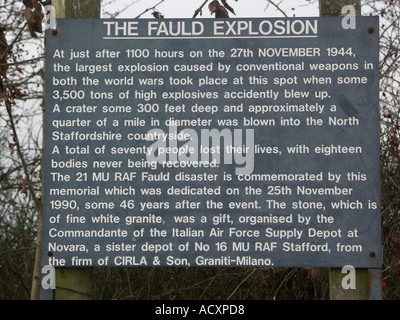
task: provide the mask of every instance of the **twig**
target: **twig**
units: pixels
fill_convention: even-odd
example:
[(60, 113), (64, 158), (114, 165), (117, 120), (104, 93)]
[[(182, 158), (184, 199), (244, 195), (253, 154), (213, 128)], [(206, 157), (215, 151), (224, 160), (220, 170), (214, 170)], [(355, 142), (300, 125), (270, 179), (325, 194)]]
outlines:
[(294, 269), (291, 270), (285, 277), (281, 282), (277, 289), (276, 289), (275, 293), (273, 297), (273, 300), (276, 300), (276, 296), (279, 290), (286, 280), (287, 281), (296, 271), (295, 267)]
[(227, 299), (228, 300), (232, 299), (231, 298), (234, 294), (239, 288), (248, 278), (252, 276), (254, 272), (258, 270), (257, 268), (255, 269), (243, 280), (239, 283), (239, 284), (233, 291)]
[(213, 276), (206, 287), (203, 291), (199, 299), (201, 300), (203, 296), (206, 292), (208, 288), (209, 288), (211, 284), (220, 274), (221, 273), (222, 273), (224, 269), (221, 269), (217, 274)]
[(161, 1), (152, 7), (147, 9), (140, 14), (136, 17), (134, 18), (136, 19), (140, 18), (142, 15), (153, 9), (154, 9), (159, 5), (165, 1), (166, 0), (161, 0)]
[(286, 13), (276, 4), (271, 0), (268, 0), (268, 2), (272, 4), (274, 6), (275, 6), (277, 10), (281, 12), (285, 17), (287, 17)]
[(15, 253), (21, 251), (30, 251), (35, 248), (33, 247), (25, 247), (21, 248), (15, 249), (4, 251), (0, 251), (0, 254), (6, 254)]
[(139, 2), (143, 0), (137, 0), (130, 3), (130, 4), (126, 6), (122, 9), (121, 10), (114, 13), (115, 14), (110, 14), (110, 18), (115, 18), (130, 7)]
[(379, 79), (381, 79), (385, 77), (386, 77), (386, 76), (389, 72), (393, 70), (393, 67), (399, 59), (400, 62), (400, 55), (399, 55), (392, 61), (391, 65), (389, 65), (384, 73), (380, 74)]
[(42, 206), (41, 201), (37, 198), (30, 179), (29, 174), (28, 167), (25, 161), (25, 159), (20, 146), (20, 142), (18, 138), (17, 131), (15, 126), (14, 119), (12, 113), (12, 108), (6, 107), (8, 115), (10, 120), (10, 124), (13, 134), (14, 138), (16, 139), (16, 143), (17, 153), (22, 165), (26, 180), (27, 180), (27, 185), (30, 193), (35, 203), (36, 207), (37, 210), (39, 214), (42, 212)]
[(193, 19), (197, 17), (197, 16), (202, 10), (202, 9), (208, 1), (209, 0), (205, 0), (201, 6), (196, 10), (194, 14)]
[[(13, 46), (20, 36), (30, 21), (34, 16), (34, 15), (33, 11), (31, 15), (29, 18), (25, 23), (24, 25), (13, 40), (10, 45), (8, 45), (2, 56), (1, 55), (0, 60), (4, 59), (6, 56), (11, 50)], [(37, 7), (36, 5), (35, 10), (37, 10), (41, 4), (38, 1)]]
[(31, 62), (43, 59), (44, 57), (45, 56), (40, 56), (38, 57), (22, 61), (15, 63), (16, 62), (10, 63), (8, 63), (0, 64), (0, 67), (7, 66), (17, 65)]

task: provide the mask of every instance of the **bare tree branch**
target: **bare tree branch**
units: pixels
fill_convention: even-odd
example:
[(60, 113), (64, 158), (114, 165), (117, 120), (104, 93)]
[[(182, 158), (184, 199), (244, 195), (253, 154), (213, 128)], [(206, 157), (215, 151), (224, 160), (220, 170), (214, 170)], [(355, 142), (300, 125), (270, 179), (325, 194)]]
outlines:
[(192, 18), (193, 18), (193, 19), (197, 17), (197, 16), (202, 10), (205, 5), (208, 1), (209, 0), (205, 0), (201, 6), (196, 10)]
[(268, 2), (267, 7), (269, 3), (270, 4), (271, 4), (280, 12), (286, 17), (287, 17), (286, 13), (280, 8), (278, 4), (277, 4), (273, 1), (272, 0), (268, 0)]
[(161, 1), (152, 7), (147, 9), (140, 14), (136, 17), (135, 18), (135, 19), (139, 18), (144, 14), (151, 10), (153, 10), (159, 5), (165, 1), (166, 0), (161, 0)]

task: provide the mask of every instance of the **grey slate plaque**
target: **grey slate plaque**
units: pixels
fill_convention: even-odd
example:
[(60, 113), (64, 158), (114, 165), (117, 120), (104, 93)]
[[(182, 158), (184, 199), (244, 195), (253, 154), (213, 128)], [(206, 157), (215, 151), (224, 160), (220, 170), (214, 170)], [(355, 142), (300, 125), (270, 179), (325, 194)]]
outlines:
[(379, 268), (381, 263), (380, 220), (378, 81), (378, 19), (374, 17), (357, 17), (356, 29), (343, 29), (341, 17), (330, 18), (155, 20), (58, 20), (56, 33), (48, 31), (46, 35), (46, 93), (43, 263), (58, 266), (209, 266), (339, 267), (350, 264), (357, 268)]

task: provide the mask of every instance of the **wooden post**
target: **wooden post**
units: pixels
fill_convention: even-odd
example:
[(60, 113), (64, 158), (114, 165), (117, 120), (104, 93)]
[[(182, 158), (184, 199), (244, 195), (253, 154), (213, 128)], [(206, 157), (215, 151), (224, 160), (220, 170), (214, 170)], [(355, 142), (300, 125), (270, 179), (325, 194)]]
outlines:
[(56, 10), (56, 18), (59, 19), (65, 18), (69, 19), (78, 18), (88, 18), (86, 19), (95, 18), (100, 18), (101, 6), (101, 0), (53, 0), (52, 3)]
[(93, 282), (92, 280), (93, 268), (89, 267), (87, 268), (56, 268), (56, 286), (54, 300), (93, 300)]
[[(341, 269), (335, 268), (330, 268), (329, 272), (330, 300), (358, 300), (381, 299), (381, 274), (380, 269), (373, 270), (371, 269), (359, 269), (355, 271), (356, 281), (356, 289), (343, 289), (342, 284), (342, 280), (345, 274), (343, 274)], [(321, 17), (330, 16), (342, 16), (342, 6), (351, 5), (355, 8), (356, 15), (361, 16), (361, 0), (319, 0), (319, 11)]]
[(341, 269), (335, 268), (329, 268), (329, 292), (331, 300), (368, 300), (368, 274), (367, 269), (362, 269), (356, 270), (356, 289), (343, 289), (341, 284), (342, 280), (345, 275), (341, 273)]
[[(54, 300), (91, 300), (93, 297), (93, 289), (92, 280), (93, 268), (89, 267), (85, 268), (56, 268), (56, 288), (54, 294)], [(100, 0), (53, 0), (52, 3), (56, 10), (56, 18), (59, 19), (66, 18), (70, 19), (77, 18), (100, 18), (101, 2)]]
[(320, 15), (321, 17), (330, 16), (341, 16), (342, 7), (348, 5), (353, 5), (356, 11), (356, 15), (361, 15), (361, 0), (319, 0), (319, 9)]

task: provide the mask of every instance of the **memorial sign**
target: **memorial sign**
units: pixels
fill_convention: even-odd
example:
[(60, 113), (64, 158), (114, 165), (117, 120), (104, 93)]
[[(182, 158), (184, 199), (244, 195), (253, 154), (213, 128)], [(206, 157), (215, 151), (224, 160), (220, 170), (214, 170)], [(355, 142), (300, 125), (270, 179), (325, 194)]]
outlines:
[(247, 19), (59, 20), (56, 32), (48, 31), (46, 37), (46, 92), (43, 263), (58, 266), (206, 266), (341, 267), (348, 264), (362, 268), (380, 268), (380, 215), (378, 73), (378, 19), (374, 17), (357, 17), (356, 29), (343, 29), (340, 17), (327, 18)]

